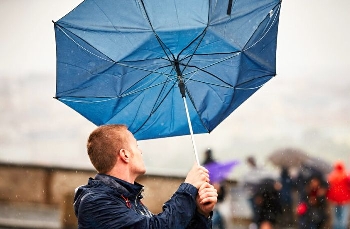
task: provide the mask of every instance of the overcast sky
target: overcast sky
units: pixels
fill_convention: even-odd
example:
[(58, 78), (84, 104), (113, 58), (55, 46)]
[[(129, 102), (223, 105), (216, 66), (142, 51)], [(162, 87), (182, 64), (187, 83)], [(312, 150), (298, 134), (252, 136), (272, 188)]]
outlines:
[[(288, 70), (303, 67), (310, 70), (315, 67), (320, 68), (331, 67), (335, 70), (347, 68), (349, 64), (348, 53), (350, 49), (349, 41), (350, 35), (348, 24), (350, 20), (349, 16), (350, 4), (348, 0), (296, 0), (292, 1), (286, 0), (282, 4), (278, 53), (280, 57), (278, 61), (278, 72), (283, 73)], [(0, 56), (1, 66), (0, 71), (2, 75), (7, 74), (26, 75), (33, 72), (55, 73), (55, 44), (52, 20), (57, 21), (81, 2), (77, 0), (64, 0), (60, 1), (44, 0), (0, 0), (0, 24), (1, 32), (0, 43), (1, 51)]]
[[(272, 150), (290, 143), (305, 148), (313, 155), (320, 155), (330, 161), (342, 158), (349, 165), (350, 135), (350, 107), (349, 97), (350, 85), (349, 74), (350, 32), (349, 25), (350, 0), (283, 0), (279, 28), (277, 55), (277, 77), (273, 79), (254, 95), (209, 135), (196, 136), (197, 146), (200, 153), (208, 147), (213, 148), (219, 160), (238, 158), (242, 160), (249, 154), (255, 154), (262, 162)], [(0, 124), (5, 133), (0, 134), (0, 160), (12, 162), (29, 162), (75, 166), (90, 166), (85, 153), (85, 139), (94, 126), (62, 104), (52, 99), (55, 93), (55, 47), (54, 32), (52, 20), (56, 21), (81, 2), (76, 0), (0, 0), (0, 78), (2, 84), (0, 93), (9, 97), (0, 99), (1, 119)], [(174, 160), (180, 161), (173, 170), (186, 170), (192, 163), (192, 148), (189, 136), (151, 141), (145, 141), (140, 143), (146, 152), (145, 161), (151, 171), (166, 170), (173, 165)], [(51, 155), (60, 155), (58, 159)]]

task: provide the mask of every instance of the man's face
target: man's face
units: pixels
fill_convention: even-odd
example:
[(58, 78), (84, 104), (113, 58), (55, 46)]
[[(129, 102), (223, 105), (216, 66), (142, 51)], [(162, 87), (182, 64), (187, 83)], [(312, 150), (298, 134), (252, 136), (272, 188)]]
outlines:
[(133, 135), (130, 131), (127, 131), (127, 136), (129, 148), (128, 150), (131, 152), (131, 156), (130, 165), (133, 172), (137, 175), (141, 175), (145, 174), (146, 170), (143, 159), (141, 150), (138, 146), (137, 142)]

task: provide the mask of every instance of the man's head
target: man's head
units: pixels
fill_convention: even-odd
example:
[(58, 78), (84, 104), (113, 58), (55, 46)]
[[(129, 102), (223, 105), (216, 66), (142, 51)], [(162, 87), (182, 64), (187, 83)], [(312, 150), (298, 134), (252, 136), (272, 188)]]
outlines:
[(141, 150), (138, 147), (136, 140), (132, 134), (125, 125), (111, 124), (113, 125), (104, 125), (99, 127), (92, 132), (88, 138), (87, 147), (88, 154), (93, 165), (98, 173), (109, 173), (113, 169), (117, 162), (123, 165), (128, 165), (131, 172), (139, 175), (145, 173), (145, 168), (143, 163), (142, 154)]

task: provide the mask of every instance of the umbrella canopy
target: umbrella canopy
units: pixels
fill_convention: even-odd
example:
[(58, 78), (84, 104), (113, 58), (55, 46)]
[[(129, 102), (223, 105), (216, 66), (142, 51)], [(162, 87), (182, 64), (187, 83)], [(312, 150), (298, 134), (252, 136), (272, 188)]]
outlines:
[(223, 180), (227, 179), (231, 172), (234, 167), (239, 164), (239, 161), (237, 160), (231, 160), (233, 161), (221, 162), (212, 162), (205, 165), (204, 166), (208, 169), (211, 183), (215, 183), (223, 181)]
[(305, 166), (311, 167), (316, 170), (324, 174), (326, 174), (330, 173), (333, 169), (333, 167), (331, 163), (325, 160), (318, 157), (309, 157), (304, 163)]
[(308, 160), (311, 158), (302, 150), (297, 148), (282, 148), (274, 151), (268, 158), (271, 162), (277, 166), (284, 167), (298, 167), (303, 164)]
[[(78, 112), (96, 125), (119, 123), (125, 123), (138, 140), (185, 135), (190, 133), (188, 123), (190, 119), (194, 133), (209, 133), (243, 102), (276, 74), (276, 49), (278, 25), (281, 0), (275, 0), (164, 0), (160, 1), (156, 0), (86, 0), (54, 24), (56, 40), (57, 66), (56, 98)], [(184, 100), (188, 111), (187, 118)]]

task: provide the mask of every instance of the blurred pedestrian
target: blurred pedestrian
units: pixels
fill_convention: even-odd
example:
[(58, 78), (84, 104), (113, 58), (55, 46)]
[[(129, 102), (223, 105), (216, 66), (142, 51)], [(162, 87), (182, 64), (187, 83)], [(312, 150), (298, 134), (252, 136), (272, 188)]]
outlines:
[(202, 164), (204, 165), (208, 165), (208, 164), (216, 162), (215, 158), (214, 160), (213, 152), (211, 148), (207, 148), (209, 149), (205, 150), (204, 155), (204, 160)]
[(334, 165), (334, 169), (328, 176), (328, 180), (329, 188), (327, 194), (328, 199), (332, 205), (332, 209), (333, 213), (332, 218), (332, 229), (344, 229), (348, 228), (349, 207), (350, 199), (350, 175), (346, 172), (345, 167), (343, 162), (337, 161)]
[(250, 226), (251, 228), (255, 228), (257, 227), (259, 218), (258, 207), (255, 200), (255, 194), (257, 193), (258, 187), (263, 179), (269, 178), (273, 178), (273, 175), (268, 171), (262, 167), (258, 166), (254, 156), (250, 156), (246, 158), (246, 162), (249, 168), (248, 172), (243, 176), (242, 181), (244, 189), (248, 199), (247, 198), (248, 202), (252, 216), (252, 223)]
[(263, 179), (258, 186), (255, 194), (254, 195), (254, 199), (256, 207), (257, 217), (257, 224), (258, 228), (263, 229), (271, 229), (275, 228), (277, 221), (278, 216), (282, 213), (282, 209), (279, 197), (279, 191), (281, 187), (281, 184), (273, 179)]
[(208, 171), (203, 167), (195, 164), (187, 175), (185, 180), (173, 195), (170, 200), (165, 203), (163, 207), (163, 212), (156, 215), (152, 214), (141, 201), (142, 197), (143, 186), (135, 182), (136, 178), (142, 175), (146, 172), (142, 156), (142, 152), (139, 148), (136, 140), (131, 132), (123, 125), (105, 125), (99, 127), (90, 134), (87, 145), (88, 154), (93, 165), (98, 173), (94, 179), (90, 178), (87, 185), (77, 188), (74, 200), (74, 205), (75, 213), (78, 219), (78, 229), (140, 228), (211, 228), (211, 213), (217, 201), (217, 193), (213, 186), (208, 183), (209, 177)]
[(282, 211), (281, 220), (280, 220), (282, 225), (285, 226), (291, 226), (294, 222), (293, 211), (293, 201), (292, 197), (293, 181), (289, 173), (289, 169), (286, 167), (282, 167), (281, 170), (280, 178), (281, 188), (279, 192), (280, 196), (280, 200)]
[(312, 178), (316, 177), (321, 181), (321, 185), (322, 187), (326, 185), (327, 185), (327, 183), (325, 179), (324, 174), (318, 170), (312, 167), (305, 163), (304, 163), (300, 165), (299, 169), (298, 174), (293, 181), (293, 185), (294, 185), (297, 191), (298, 195), (298, 201), (300, 202), (304, 201), (307, 197), (306, 188), (308, 184)]
[(305, 197), (302, 201), (298, 206), (297, 211), (299, 223), (299, 229), (320, 229), (324, 226), (328, 219), (327, 208), (327, 203), (326, 198), (327, 188), (322, 181), (319, 176), (312, 176), (307, 182), (305, 188)]

